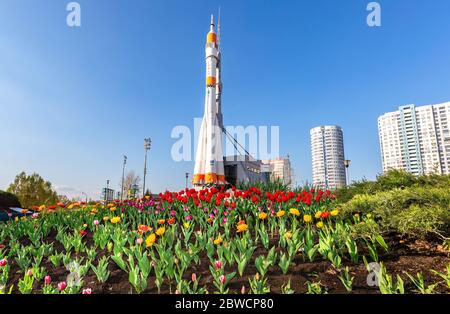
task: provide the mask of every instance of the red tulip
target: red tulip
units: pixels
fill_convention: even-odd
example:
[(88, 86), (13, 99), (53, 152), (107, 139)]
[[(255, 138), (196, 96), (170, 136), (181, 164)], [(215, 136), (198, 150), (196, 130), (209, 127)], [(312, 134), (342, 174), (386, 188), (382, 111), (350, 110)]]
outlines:
[(7, 262), (6, 258), (4, 258), (0, 260), (0, 267), (3, 267), (7, 265), (8, 264), (8, 260)]

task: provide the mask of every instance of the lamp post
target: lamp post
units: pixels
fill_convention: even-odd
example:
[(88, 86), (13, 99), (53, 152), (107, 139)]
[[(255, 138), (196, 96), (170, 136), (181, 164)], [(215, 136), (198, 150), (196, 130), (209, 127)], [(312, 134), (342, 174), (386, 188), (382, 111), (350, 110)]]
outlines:
[(351, 160), (344, 160), (344, 165), (346, 169), (346, 185), (348, 186), (350, 181), (349, 178), (349, 171), (348, 169), (351, 163)]
[(145, 187), (146, 183), (147, 165), (147, 153), (149, 149), (150, 151), (151, 145), (151, 139), (149, 138), (145, 138), (144, 141), (145, 158), (144, 165), (144, 170), (143, 187), (143, 197), (145, 197), (145, 192), (146, 194)]
[(85, 192), (81, 192), (81, 194), (85, 196), (85, 202), (87, 203), (88, 198), (86, 193)]
[(186, 183), (186, 190), (188, 187), (188, 181), (189, 173), (187, 172), (185, 173)]
[(124, 157), (123, 162), (123, 170), (122, 177), (121, 190), (121, 194), (120, 198), (122, 202), (123, 199), (124, 185), (124, 177), (125, 167), (127, 159), (127, 155), (126, 157), (124, 154), (123, 159)]
[(105, 197), (105, 205), (109, 200), (108, 194), (109, 192), (109, 186), (110, 180), (108, 180), (110, 179), (106, 180), (107, 186), (106, 184)]

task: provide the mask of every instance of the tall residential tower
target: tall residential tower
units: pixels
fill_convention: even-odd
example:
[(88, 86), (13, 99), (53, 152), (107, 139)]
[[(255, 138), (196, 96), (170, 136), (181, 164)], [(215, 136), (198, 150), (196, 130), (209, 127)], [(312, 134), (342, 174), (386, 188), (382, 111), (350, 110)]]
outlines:
[(450, 130), (449, 126), (450, 116), (450, 102), (441, 104), (422, 106), (418, 107), (411, 105), (401, 106), (397, 111), (386, 113), (378, 118), (378, 125), (383, 171), (385, 172), (391, 169), (400, 169), (416, 175), (429, 174), (433, 173), (440, 174), (450, 174)]
[(332, 189), (342, 187), (346, 185), (346, 174), (344, 161), (345, 159), (344, 155), (343, 132), (340, 126), (321, 126), (311, 129), (310, 133), (311, 139), (312, 163), (313, 185), (319, 187)]

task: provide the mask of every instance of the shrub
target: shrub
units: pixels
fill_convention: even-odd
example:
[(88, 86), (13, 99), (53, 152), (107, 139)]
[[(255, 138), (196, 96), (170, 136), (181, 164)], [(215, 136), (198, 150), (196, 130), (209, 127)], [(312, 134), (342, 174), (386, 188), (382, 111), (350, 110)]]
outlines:
[(342, 205), (344, 214), (353, 214), (357, 212), (372, 213), (385, 231), (393, 230), (405, 234), (413, 234), (417, 236), (424, 236), (428, 233), (435, 233), (445, 236), (448, 234), (450, 226), (450, 188), (409, 187), (404, 189), (395, 189), (390, 191), (380, 192), (373, 194), (363, 194), (354, 196), (351, 200)]
[(2, 191), (0, 189), (0, 207), (21, 207), (21, 205), (16, 195), (13, 194), (8, 192)]

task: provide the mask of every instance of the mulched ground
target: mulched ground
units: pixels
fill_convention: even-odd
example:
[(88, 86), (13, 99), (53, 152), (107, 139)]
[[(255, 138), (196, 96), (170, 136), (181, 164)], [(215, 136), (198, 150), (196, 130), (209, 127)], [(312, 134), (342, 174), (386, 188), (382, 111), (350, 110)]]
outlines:
[[(406, 292), (411, 293), (416, 289), (404, 273), (408, 272), (412, 276), (421, 271), (427, 283), (434, 283), (442, 279), (431, 273), (431, 268), (442, 273), (450, 262), (450, 253), (442, 248), (441, 243), (435, 239), (419, 240), (392, 234), (385, 237), (390, 248), (388, 253), (380, 253), (380, 260), (384, 262), (389, 274), (394, 276), (398, 274), (404, 279)], [(338, 274), (329, 261), (304, 262), (301, 257), (297, 257), (290, 268), (288, 274), (283, 275), (279, 267), (271, 267), (266, 275), (272, 293), (280, 293), (282, 285), (287, 283), (291, 278), (291, 288), (297, 293), (305, 293), (307, 290), (305, 281), (316, 282), (320, 281), (323, 290), (335, 294), (348, 294), (337, 276)], [(84, 288), (91, 288), (95, 294), (125, 294), (133, 292), (128, 280), (128, 275), (119, 268), (111, 259), (109, 263), (110, 276), (106, 283), (102, 284), (98, 282), (95, 273), (90, 269), (83, 278)], [(370, 287), (367, 283), (367, 271), (362, 261), (358, 266), (343, 258), (343, 266), (348, 266), (351, 274), (354, 278), (352, 294), (374, 294), (379, 293), (378, 287)], [(209, 271), (210, 264), (205, 251), (200, 256), (202, 262), (200, 266), (192, 265), (185, 274), (185, 278), (189, 280), (193, 271), (200, 277), (200, 286), (206, 285), (210, 293), (216, 290), (212, 282), (212, 277)], [(250, 291), (248, 279), (253, 277), (257, 271), (253, 261), (248, 264), (242, 279), (238, 273), (229, 285), (230, 293), (240, 293), (242, 286), (245, 286), (247, 292)], [(55, 268), (48, 259), (44, 258), (41, 265), (46, 269), (54, 282), (65, 281), (69, 273), (64, 266)], [(15, 261), (10, 261), (11, 268), (8, 286), (14, 284), (13, 293), (19, 293), (17, 286), (18, 280), (24, 277)], [(176, 281), (168, 282), (167, 278), (161, 289), (161, 293), (175, 293)], [(47, 239), (47, 243), (53, 242), (55, 250), (60, 252), (65, 250), (55, 238), (56, 232), (52, 232)], [(158, 293), (154, 276), (150, 275), (148, 281), (148, 287), (144, 293)], [(435, 291), (439, 293), (450, 293), (450, 289), (443, 285), (439, 285)], [(92, 234), (85, 235), (85, 241), (88, 247), (93, 243)], [(36, 282), (33, 290), (40, 294), (43, 282)], [(259, 248), (254, 252), (254, 257), (268, 252), (263, 248)], [(111, 253), (104, 251), (97, 254), (96, 260)], [(237, 266), (230, 267), (227, 265), (226, 272), (237, 271)], [(20, 239), (21, 243), (25, 245), (29, 244), (29, 239)], [(278, 239), (271, 239), (271, 246), (276, 243)], [(78, 256), (73, 252), (72, 259)], [(85, 256), (85, 252), (78, 255)]]

